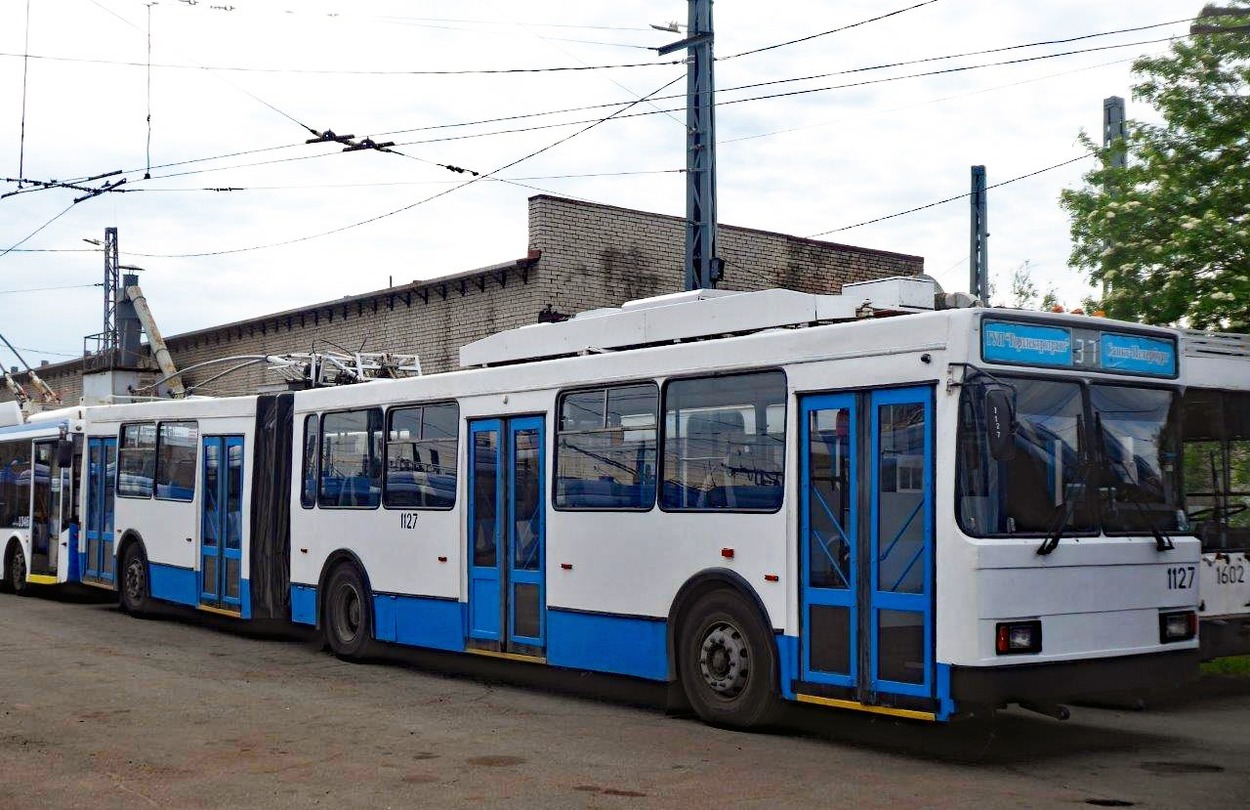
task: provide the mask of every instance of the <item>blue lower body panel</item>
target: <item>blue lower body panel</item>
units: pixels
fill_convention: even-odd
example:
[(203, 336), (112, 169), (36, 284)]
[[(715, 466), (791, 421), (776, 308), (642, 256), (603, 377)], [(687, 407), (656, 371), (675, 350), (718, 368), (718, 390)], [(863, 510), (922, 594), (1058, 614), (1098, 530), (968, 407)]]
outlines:
[(641, 617), (628, 617), (567, 611), (548, 608), (548, 644), (546, 657), (549, 664), (562, 667), (620, 674), (655, 680), (668, 680), (667, 625), (664, 620)]
[(378, 640), (442, 650), (461, 651), (465, 650), (465, 636), (466, 604), (455, 600), (417, 597), (388, 594), (374, 594), (375, 636)]
[[(566, 668), (619, 674), (661, 681), (668, 680), (667, 625), (663, 619), (596, 614), (547, 608), (548, 643), (545, 656), (548, 664)], [(455, 600), (392, 594), (373, 594), (374, 633), (376, 640), (418, 647), (459, 652), (465, 651), (468, 622), (468, 603)], [(310, 585), (293, 583), (291, 587), (291, 620), (296, 623), (314, 626), (317, 622), (317, 588)]]
[(71, 524), (68, 533), (68, 554), (66, 554), (68, 569), (66, 576), (66, 583), (80, 582), (82, 569), (80, 565), (85, 556), (78, 553), (79, 533), (77, 524)]
[(313, 625), (317, 624), (316, 605), (317, 592), (315, 586), (292, 583), (290, 596), (291, 608), (291, 618), (294, 623)]
[(149, 591), (152, 598), (195, 607), (199, 604), (199, 591), (196, 572), (192, 569), (149, 562)]
[[(149, 562), (149, 594), (154, 599), (194, 607), (201, 607), (200, 590), (197, 572), (191, 569), (163, 564)], [(251, 619), (250, 581), (240, 580), (240, 604), (236, 605), (229, 603), (223, 606), (227, 609), (238, 608), (243, 619)]]
[(240, 582), (240, 591), (239, 589), (241, 604), (239, 605), (241, 618), (248, 619), (252, 619), (252, 610), (250, 594), (250, 581), (243, 578)]
[(782, 697), (788, 700), (795, 700), (795, 694), (793, 687), (794, 681), (798, 679), (799, 667), (799, 640), (796, 636), (776, 635), (780, 681), (779, 687)]

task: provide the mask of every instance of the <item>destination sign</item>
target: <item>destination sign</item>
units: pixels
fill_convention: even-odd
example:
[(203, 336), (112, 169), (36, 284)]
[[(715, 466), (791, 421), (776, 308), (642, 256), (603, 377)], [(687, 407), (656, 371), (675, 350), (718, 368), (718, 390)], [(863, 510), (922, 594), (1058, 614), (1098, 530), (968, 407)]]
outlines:
[(981, 321), (981, 348), (983, 361), (1005, 364), (1088, 370), (1114, 373), (1173, 378), (1177, 376), (1177, 350), (1175, 340), (1099, 329), (1074, 328), (988, 319)]

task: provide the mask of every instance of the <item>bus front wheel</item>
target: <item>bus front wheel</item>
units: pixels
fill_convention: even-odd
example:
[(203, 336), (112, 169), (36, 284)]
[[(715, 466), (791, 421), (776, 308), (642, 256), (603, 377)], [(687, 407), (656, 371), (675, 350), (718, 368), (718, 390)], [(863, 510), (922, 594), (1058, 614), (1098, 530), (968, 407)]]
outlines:
[(742, 597), (728, 590), (717, 590), (699, 599), (682, 624), (678, 646), (680, 680), (687, 697), (698, 716), (711, 725), (739, 728), (748, 728), (764, 724), (773, 718), (778, 707), (776, 679), (776, 657), (768, 630), (758, 613)]
[(334, 570), (326, 590), (324, 610), (324, 629), (327, 643), (334, 654), (344, 660), (360, 660), (372, 635), (372, 618), (362, 577), (354, 565), (344, 564)]

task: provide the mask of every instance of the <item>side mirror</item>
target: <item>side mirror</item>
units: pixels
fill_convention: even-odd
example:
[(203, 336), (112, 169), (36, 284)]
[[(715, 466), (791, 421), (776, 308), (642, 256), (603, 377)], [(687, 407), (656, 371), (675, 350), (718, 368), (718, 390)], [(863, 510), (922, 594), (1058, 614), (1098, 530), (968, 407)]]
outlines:
[(1016, 428), (1014, 394), (1011, 390), (1004, 387), (990, 387), (985, 392), (985, 426), (990, 453), (992, 458), (998, 461), (1009, 461), (1014, 458), (1016, 451), (1014, 439)]
[(57, 465), (61, 468), (68, 468), (72, 466), (74, 457), (74, 445), (73, 440), (68, 438), (57, 441), (56, 456)]

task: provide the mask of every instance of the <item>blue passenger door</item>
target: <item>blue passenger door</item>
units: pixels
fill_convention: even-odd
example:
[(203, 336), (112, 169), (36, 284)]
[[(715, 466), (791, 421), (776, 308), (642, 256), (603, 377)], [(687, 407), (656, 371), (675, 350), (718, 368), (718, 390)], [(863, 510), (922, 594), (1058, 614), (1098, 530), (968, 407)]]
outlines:
[(801, 670), (803, 681), (845, 687), (848, 698), (854, 690), (858, 674), (858, 587), (856, 543), (858, 522), (856, 444), (858, 418), (855, 397), (847, 394), (805, 398), (801, 411), (801, 529), (800, 552), (802, 564)]
[(800, 582), (799, 695), (814, 702), (853, 707), (879, 706), (929, 712), (934, 694), (932, 396), (930, 388), (905, 388), (860, 393), (824, 394), (803, 398), (800, 410)]
[(478, 651), (541, 656), (545, 647), (545, 531), (544, 422), (542, 417), (479, 420), (470, 423), (469, 466), (471, 483), (468, 513), (468, 647)]
[(88, 463), (86, 497), (85, 563), (83, 567), (83, 581), (109, 585), (114, 584), (114, 512), (117, 439), (113, 437), (101, 438), (88, 438)]
[(203, 436), (202, 443), (200, 562), (200, 605), (238, 613), (242, 608), (241, 589), (242, 545), (243, 438), (238, 436)]
[(932, 430), (932, 394), (930, 388), (911, 388), (872, 392), (871, 399), (870, 438), (871, 488), (870, 542), (871, 564), (868, 625), (871, 638), (867, 685), (875, 703), (885, 694), (930, 699), (934, 694), (933, 568), (934, 564)]

